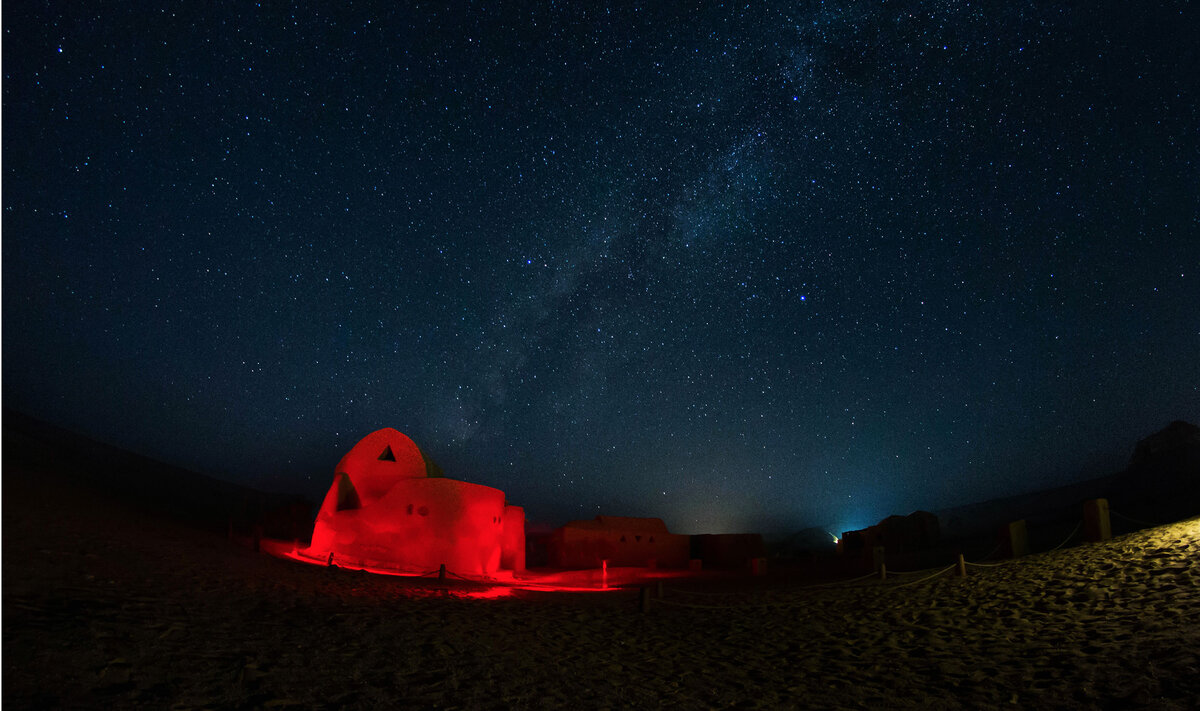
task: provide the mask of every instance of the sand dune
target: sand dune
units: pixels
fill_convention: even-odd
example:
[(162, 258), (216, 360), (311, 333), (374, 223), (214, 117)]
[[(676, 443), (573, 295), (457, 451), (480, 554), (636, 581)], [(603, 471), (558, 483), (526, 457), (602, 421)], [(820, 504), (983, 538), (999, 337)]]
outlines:
[(41, 476), (33, 484), (5, 470), (3, 552), (3, 701), (8, 708), (420, 708), (1062, 708), (1200, 709), (1200, 518), (1003, 564), (907, 585), (918, 577), (818, 588), (782, 583), (711, 586), (668, 583), (664, 600), (638, 613), (637, 592), (555, 593), (398, 579), (301, 565), (231, 547), (225, 540), (149, 517)]

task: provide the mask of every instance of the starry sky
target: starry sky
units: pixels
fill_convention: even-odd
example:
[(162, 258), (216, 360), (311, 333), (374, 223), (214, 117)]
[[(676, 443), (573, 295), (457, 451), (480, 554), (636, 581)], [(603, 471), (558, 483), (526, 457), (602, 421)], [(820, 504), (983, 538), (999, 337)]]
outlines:
[(3, 405), (148, 455), (256, 487), (322, 496), (340, 456), (367, 433), (388, 425), (409, 434), (450, 476), (500, 488), (534, 520), (553, 524), (600, 514), (660, 516), (678, 533), (858, 528), (890, 514), (952, 506), (1111, 473), (1124, 466), (1136, 440), (1177, 419), (1200, 419), (1200, 11), (1181, 2), (990, 2), (602, 3), (5, 3), (3, 18)]

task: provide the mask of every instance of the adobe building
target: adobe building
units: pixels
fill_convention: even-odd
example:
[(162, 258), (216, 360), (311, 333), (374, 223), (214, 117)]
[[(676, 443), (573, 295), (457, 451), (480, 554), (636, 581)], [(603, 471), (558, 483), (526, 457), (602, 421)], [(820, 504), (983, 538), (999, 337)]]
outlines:
[(600, 567), (603, 560), (611, 566), (646, 567), (652, 565), (682, 568), (689, 564), (691, 544), (690, 536), (670, 533), (662, 519), (597, 515), (595, 519), (572, 521), (554, 531), (548, 544), (550, 565), (564, 568), (589, 568)]
[(444, 564), (448, 572), (464, 575), (490, 576), (502, 570), (523, 571), (525, 564), (524, 513), (521, 507), (507, 505), (504, 493), (498, 489), (447, 478), (406, 435), (387, 427), (367, 435), (344, 456), (335, 469), (335, 477), (316, 518), (311, 545), (303, 554), (344, 567), (371, 568), (414, 573), (434, 571)]

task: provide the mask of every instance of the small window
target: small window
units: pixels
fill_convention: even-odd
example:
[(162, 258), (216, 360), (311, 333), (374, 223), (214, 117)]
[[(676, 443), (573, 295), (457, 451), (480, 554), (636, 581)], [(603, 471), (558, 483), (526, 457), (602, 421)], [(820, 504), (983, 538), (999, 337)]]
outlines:
[(378, 459), (380, 461), (388, 461), (395, 462), (396, 460), (394, 455), (389, 444), (379, 456)]
[(626, 536), (622, 535), (620, 539), (621, 544), (626, 542)]
[(430, 510), (425, 506), (420, 506), (417, 513), (421, 516), (428, 516)]
[(650, 536), (647, 542), (652, 544), (655, 543), (655, 540), (653, 536)]
[(636, 542), (641, 542), (641, 535), (635, 535), (635, 538)]

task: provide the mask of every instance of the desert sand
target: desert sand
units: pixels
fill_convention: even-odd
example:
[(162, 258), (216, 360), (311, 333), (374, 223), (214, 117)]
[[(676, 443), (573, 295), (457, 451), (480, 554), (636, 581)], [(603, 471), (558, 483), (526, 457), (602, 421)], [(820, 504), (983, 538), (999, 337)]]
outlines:
[(547, 592), (389, 577), (303, 565), (232, 546), (222, 537), (179, 526), (49, 476), (5, 468), (3, 499), (3, 700), (5, 708), (653, 708), (1200, 708), (1200, 518), (986, 567), (971, 567), (964, 579), (951, 571), (927, 581), (916, 575), (823, 587), (749, 579), (739, 583), (666, 582), (664, 596), (639, 613), (637, 590), (585, 593)]

